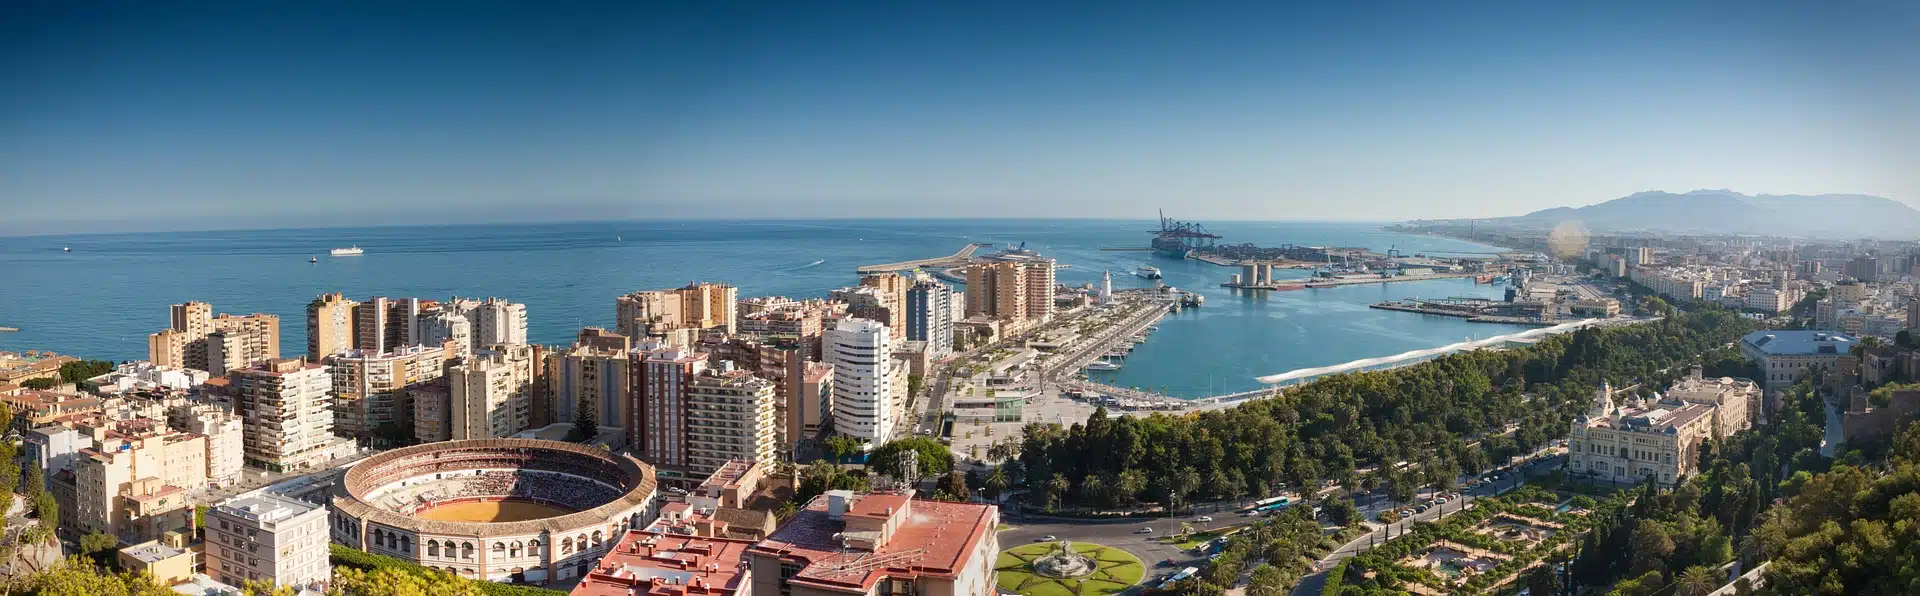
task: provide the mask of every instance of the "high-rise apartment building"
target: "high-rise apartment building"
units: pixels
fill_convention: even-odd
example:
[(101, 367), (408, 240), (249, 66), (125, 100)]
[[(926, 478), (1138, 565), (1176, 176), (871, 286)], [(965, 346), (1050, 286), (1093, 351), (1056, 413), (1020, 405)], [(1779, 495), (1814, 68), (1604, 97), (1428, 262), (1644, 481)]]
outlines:
[(635, 351), (631, 366), (633, 403), (627, 407), (628, 418), (620, 425), (627, 429), (629, 444), (637, 456), (655, 465), (662, 480), (697, 480), (703, 476), (690, 476), (685, 474), (688, 458), (687, 434), (690, 390), (694, 379), (709, 367), (709, 353), (697, 353), (685, 348), (668, 348), (654, 351)]
[(705, 478), (732, 460), (772, 463), (777, 453), (777, 428), (775, 384), (744, 370), (709, 370), (690, 378), (685, 409), (687, 452), (685, 463), (692, 478)]
[(967, 271), (966, 317), (982, 316), (1006, 321), (1036, 324), (1050, 320), (1054, 313), (1053, 293), (1055, 284), (1055, 263), (1048, 258), (1015, 262), (1007, 261), (981, 263), (970, 266)]
[(894, 346), (889, 329), (881, 323), (862, 319), (843, 319), (823, 333), (822, 344), (826, 362), (834, 367), (833, 425), (836, 432), (878, 445), (893, 438), (899, 396), (895, 395), (899, 372), (891, 356)]
[(194, 369), (222, 374), (229, 369), (279, 357), (279, 321), (277, 316), (261, 314), (238, 316), (223, 314), (217, 317), (212, 316), (212, 306), (206, 303), (190, 302), (171, 306), (169, 328), (149, 336), (149, 359), (157, 366)]
[(419, 334), (417, 340), (422, 345), (436, 345), (447, 343), (452, 345), (453, 355), (461, 355), (470, 354), (475, 346), (473, 327), (468, 317), (450, 310), (441, 310), (420, 316), (416, 328)]
[(616, 299), (616, 333), (633, 338), (653, 337), (665, 340), (672, 346), (690, 346), (701, 330), (722, 329), (730, 335), (736, 331), (737, 289), (730, 285), (711, 283), (694, 283), (678, 289), (639, 291)]
[(307, 307), (307, 352), (309, 361), (317, 362), (326, 356), (355, 349), (355, 321), (354, 310), (358, 303), (336, 292), (324, 294), (314, 299)]
[(322, 506), (266, 492), (262, 492), (221, 502), (210, 510), (205, 520), (206, 542), (206, 574), (217, 581), (234, 586), (255, 582), (302, 588), (330, 580), (328, 513)]
[(422, 312), (422, 302), (416, 298), (391, 299), (386, 297), (374, 297), (353, 307), (354, 319), (354, 348), (360, 351), (378, 354), (388, 352), (422, 343), (419, 339), (417, 324)]
[(483, 350), (448, 367), (446, 382), (448, 398), (447, 418), (448, 426), (447, 439), (459, 440), (509, 437), (518, 432), (532, 426), (533, 397), (540, 368), (539, 350), (535, 346), (519, 345), (503, 345), (491, 350)]
[(452, 343), (433, 346), (413, 346), (382, 353), (359, 350), (329, 356), (325, 361), (332, 380), (335, 416), (334, 429), (337, 434), (378, 446), (391, 446), (407, 442), (415, 434), (409, 419), (413, 406), (407, 389), (441, 379)]
[(880, 291), (881, 304), (886, 310), (887, 318), (877, 318), (872, 319), (888, 325), (895, 340), (905, 340), (907, 331), (905, 305), (909, 287), (912, 283), (909, 278), (898, 273), (887, 272), (863, 275), (859, 282), (861, 286), (874, 288)]
[(1050, 321), (1055, 313), (1053, 294), (1056, 284), (1055, 262), (1049, 259), (1021, 263), (1022, 273), (1025, 277), (1025, 320), (1035, 324)]
[(1002, 319), (1016, 319), (1022, 317), (1026, 311), (1025, 299), (1027, 294), (1025, 286), (1026, 277), (1021, 274), (1019, 263), (1011, 262), (990, 262), (971, 265), (967, 269), (966, 316), (971, 317), (979, 316)]
[(932, 280), (922, 280), (912, 285), (907, 294), (905, 311), (907, 328), (906, 339), (927, 342), (929, 355), (936, 358), (944, 356), (953, 350), (953, 322), (951, 317), (953, 294), (948, 286)]
[(248, 464), (275, 472), (307, 468), (328, 461), (332, 455), (334, 420), (332, 393), (333, 381), (325, 365), (297, 359), (280, 359), (230, 373), (235, 412), (243, 418), (245, 426), (245, 457)]
[(601, 426), (628, 428), (631, 342), (627, 337), (595, 328), (583, 329), (576, 343), (569, 349), (545, 353), (546, 404), (537, 404), (535, 414), (544, 405), (545, 419), (554, 423), (573, 423), (580, 408), (586, 408)]
[(463, 304), (459, 311), (471, 321), (474, 346), (509, 345), (528, 345), (527, 326), (527, 310), (524, 304), (510, 302), (502, 298), (488, 298), (468, 306), (458, 300), (454, 302)]
[(788, 431), (785, 449), (793, 449), (800, 440), (818, 438), (831, 421), (834, 409), (834, 384), (835, 367), (826, 363), (813, 362), (807, 364), (796, 395), (788, 404)]

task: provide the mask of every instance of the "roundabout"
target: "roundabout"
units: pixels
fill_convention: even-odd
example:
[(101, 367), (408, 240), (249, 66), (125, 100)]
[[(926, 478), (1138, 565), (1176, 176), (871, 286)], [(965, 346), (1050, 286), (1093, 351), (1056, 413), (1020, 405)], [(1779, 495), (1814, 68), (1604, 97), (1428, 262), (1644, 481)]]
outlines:
[(1119, 593), (1140, 582), (1145, 574), (1145, 567), (1139, 558), (1118, 548), (1089, 543), (1069, 543), (1065, 541), (1029, 544), (1003, 551), (996, 562), (998, 585), (1002, 590), (1026, 595), (1045, 596), (1100, 596)]

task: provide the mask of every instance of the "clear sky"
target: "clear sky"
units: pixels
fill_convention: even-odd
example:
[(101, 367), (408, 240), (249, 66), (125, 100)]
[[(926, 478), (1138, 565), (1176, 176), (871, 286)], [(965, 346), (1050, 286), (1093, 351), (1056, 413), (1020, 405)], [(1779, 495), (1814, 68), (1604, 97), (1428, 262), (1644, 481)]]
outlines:
[(1585, 205), (1648, 189), (1730, 188), (1751, 193), (1855, 192), (1920, 201), (1920, 2), (1449, 2), (1199, 3), (872, 2), (609, 2), (596, 4), (451, 2), (142, 2), (119, 4), (25, 0), (0, 3), (0, 234), (68, 231), (674, 217), (1151, 217), (1157, 207), (1186, 219), (1390, 219), (1511, 215), (1558, 205)]

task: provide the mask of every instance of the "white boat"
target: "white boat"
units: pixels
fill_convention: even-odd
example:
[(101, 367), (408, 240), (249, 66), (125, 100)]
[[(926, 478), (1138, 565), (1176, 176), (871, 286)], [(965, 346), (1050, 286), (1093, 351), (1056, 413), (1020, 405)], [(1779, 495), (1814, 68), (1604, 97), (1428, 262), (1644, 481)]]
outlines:
[(1102, 360), (1097, 360), (1086, 365), (1086, 370), (1093, 371), (1116, 371), (1122, 367), (1118, 364)]
[(1152, 280), (1162, 279), (1162, 273), (1158, 268), (1148, 265), (1144, 265), (1135, 270), (1134, 274), (1139, 277)]
[(364, 251), (356, 245), (349, 248), (337, 248), (331, 249), (330, 254), (332, 256), (357, 256), (362, 255)]

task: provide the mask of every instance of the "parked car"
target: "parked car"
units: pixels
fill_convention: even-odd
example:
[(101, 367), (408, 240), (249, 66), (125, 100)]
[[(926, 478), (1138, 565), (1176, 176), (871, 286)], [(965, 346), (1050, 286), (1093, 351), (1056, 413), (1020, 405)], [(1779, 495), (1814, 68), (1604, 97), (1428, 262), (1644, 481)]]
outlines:
[(1418, 506), (1414, 509), (1415, 513), (1423, 513), (1431, 507), (1423, 504)]

